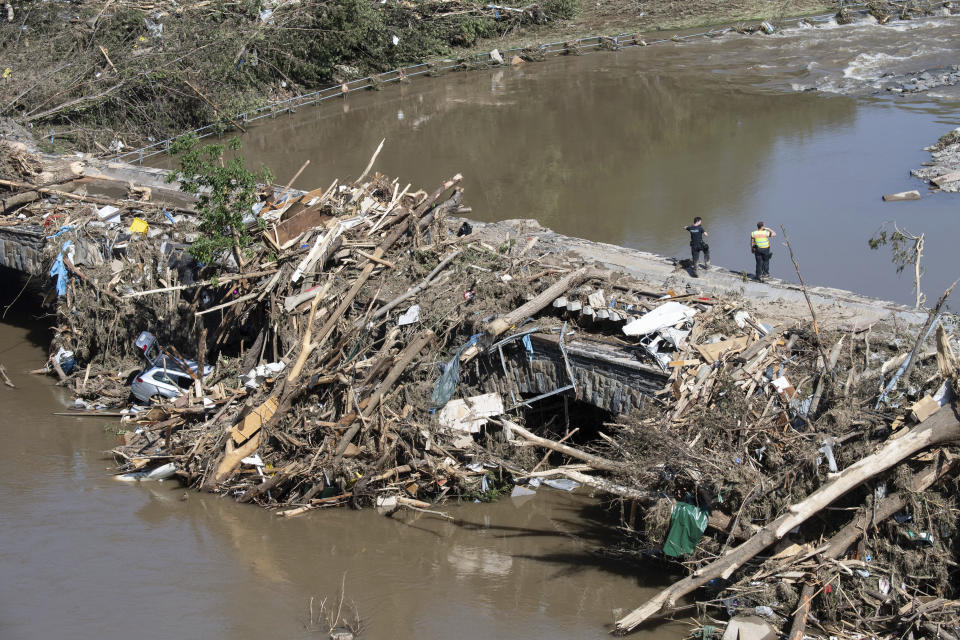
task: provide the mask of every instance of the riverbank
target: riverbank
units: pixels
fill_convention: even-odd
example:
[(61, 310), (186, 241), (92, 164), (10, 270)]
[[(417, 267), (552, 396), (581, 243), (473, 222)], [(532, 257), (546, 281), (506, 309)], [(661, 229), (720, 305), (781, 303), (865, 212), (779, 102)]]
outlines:
[[(471, 55), (527, 45), (534, 60), (539, 42), (594, 34), (649, 33), (719, 24), (736, 25), (744, 21), (768, 21), (775, 28), (784, 17), (829, 12), (829, 7), (819, 2), (697, 2), (595, 3), (558, 0), (520, 8), (425, 2), (365, 6), (349, 0), (339, 0), (334, 5), (294, 2), (276, 2), (230, 5), (211, 10), (207, 3), (185, 3), (168, 12), (126, 0), (104, 7), (92, 2), (78, 3), (70, 14), (59, 11), (55, 3), (39, 2), (14, 11), (14, 20), (0, 24), (0, 49), (7, 61), (0, 84), (0, 114), (32, 129), (41, 148), (52, 151), (78, 150), (107, 155), (143, 146), (210, 123), (223, 128), (238, 128), (237, 114), (303, 95), (334, 82), (347, 82), (392, 69), (452, 55), (463, 60), (464, 69), (479, 64)], [(913, 5), (906, 13), (896, 5), (875, 5), (869, 10), (876, 14), (909, 18), (933, 12), (939, 4)]]
[(960, 192), (960, 127), (945, 134), (933, 145), (925, 149), (931, 152), (931, 161), (924, 163), (924, 167), (916, 169), (911, 172), (916, 177), (929, 181), (931, 187), (947, 192)]

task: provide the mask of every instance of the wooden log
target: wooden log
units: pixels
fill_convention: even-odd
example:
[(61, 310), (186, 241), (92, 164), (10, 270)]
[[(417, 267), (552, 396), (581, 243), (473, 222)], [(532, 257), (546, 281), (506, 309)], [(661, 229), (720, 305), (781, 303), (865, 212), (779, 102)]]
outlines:
[(925, 423), (916, 427), (902, 437), (888, 442), (877, 452), (860, 460), (839, 473), (829, 482), (800, 502), (791, 506), (785, 513), (764, 527), (759, 533), (713, 562), (701, 568), (691, 575), (673, 584), (616, 622), (616, 630), (620, 632), (631, 631), (651, 617), (675, 608), (677, 600), (715, 578), (727, 579), (742, 565), (850, 490), (924, 448), (945, 442), (960, 439), (960, 425), (955, 406), (951, 405), (938, 412)]
[(605, 479), (587, 475), (576, 469), (564, 468), (559, 468), (548, 471), (538, 472), (529, 477), (539, 477), (562, 476), (603, 492), (637, 501), (645, 505), (653, 504), (659, 497), (654, 493), (647, 491), (624, 486)]
[(882, 200), (886, 202), (896, 202), (916, 200), (921, 200), (921, 194), (916, 190), (906, 191), (882, 195)]
[(234, 447), (232, 438), (227, 439), (226, 451), (219, 462), (215, 471), (208, 479), (205, 487), (208, 491), (212, 491), (216, 486), (231, 476), (244, 458), (253, 454), (257, 449), (263, 437), (263, 431), (261, 430), (256, 433), (245, 443), (239, 447)]
[(63, 185), (84, 176), (85, 172), (84, 167), (84, 163), (79, 161), (65, 162), (61, 162), (53, 163), (46, 167), (34, 180), (38, 186), (43, 187), (62, 188)]
[(528, 317), (540, 311), (549, 305), (560, 296), (571, 288), (579, 285), (590, 277), (590, 270), (586, 267), (582, 267), (564, 276), (559, 280), (533, 299), (513, 311), (495, 319), (486, 326), (486, 333), (492, 338), (497, 337)]
[[(122, 199), (75, 194), (55, 188), (39, 187), (23, 182), (0, 179), (0, 186), (12, 187), (22, 189), (34, 190), (41, 194), (58, 196), (68, 200), (83, 202), (88, 202), (100, 204), (113, 205), (124, 204)], [(165, 205), (166, 210), (177, 211), (188, 213), (194, 213), (189, 210)], [(144, 203), (131, 203), (142, 207)]]
[[(427, 329), (419, 333), (404, 349), (399, 355), (396, 363), (374, 392), (368, 399), (362, 413), (364, 419), (371, 417), (377, 409), (385, 394), (390, 391), (405, 369), (419, 354), (421, 350), (437, 337), (432, 330)], [(334, 466), (339, 464), (347, 447), (362, 427), (363, 421), (355, 418), (352, 425), (342, 437), (335, 451)]]
[(23, 205), (37, 200), (41, 196), (35, 191), (31, 190), (14, 194), (0, 199), (0, 209), (3, 213), (7, 213)]
[[(823, 559), (838, 559), (872, 526), (876, 525), (897, 513), (908, 505), (910, 496), (906, 493), (898, 493), (886, 497), (880, 501), (873, 510), (866, 510), (855, 518), (829, 540), (826, 549), (820, 554)], [(925, 490), (957, 466), (958, 458), (948, 457), (937, 461), (914, 475), (909, 484), (910, 492), (920, 492)], [(806, 583), (802, 589), (799, 606), (794, 616), (788, 640), (802, 640), (806, 626), (806, 620), (810, 610), (815, 590), (813, 583)]]
[(265, 480), (260, 484), (250, 488), (236, 500), (241, 503), (246, 503), (267, 492), (276, 486), (281, 482), (299, 472), (301, 465), (295, 462), (287, 465), (282, 469), (278, 470), (273, 476)]
[(510, 431), (537, 445), (585, 462), (594, 469), (615, 472), (624, 470), (626, 465), (565, 445), (555, 441), (540, 437), (512, 421), (509, 426)]
[(806, 629), (806, 621), (812, 606), (812, 602), (815, 591), (814, 583), (806, 582), (802, 588), (798, 606), (795, 611), (791, 629), (788, 640), (802, 640)]

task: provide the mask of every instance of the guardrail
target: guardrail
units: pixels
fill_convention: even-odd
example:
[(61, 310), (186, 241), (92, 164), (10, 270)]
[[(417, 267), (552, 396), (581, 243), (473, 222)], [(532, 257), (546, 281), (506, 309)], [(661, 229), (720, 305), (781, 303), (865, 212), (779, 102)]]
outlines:
[[(408, 66), (333, 85), (302, 95), (267, 104), (255, 109), (236, 114), (233, 119), (244, 124), (294, 111), (299, 108), (336, 98), (343, 98), (352, 91), (362, 89), (372, 89), (382, 85), (427, 74), (459, 69), (482, 68), (500, 65), (490, 65), (490, 52), (479, 52), (468, 57), (456, 59), (448, 58)], [(726, 27), (685, 35), (676, 35), (644, 42), (639, 33), (590, 36), (572, 40), (547, 43), (529, 47), (516, 47), (500, 51), (504, 58), (521, 53), (529, 54), (536, 52), (538, 56), (550, 56), (585, 52), (596, 49), (620, 50), (626, 48), (655, 45), (721, 35), (738, 30), (734, 27)], [(151, 157), (166, 153), (175, 138), (169, 138), (138, 149), (111, 156), (115, 160), (139, 164)], [(180, 135), (192, 134), (201, 139), (222, 134), (233, 129), (228, 122), (220, 121), (186, 132)], [(784, 19), (778, 22), (778, 26), (798, 24), (805, 21), (813, 23), (826, 22), (834, 18), (835, 13)], [(867, 7), (867, 3), (847, 4), (840, 2), (844, 8), (861, 10)]]

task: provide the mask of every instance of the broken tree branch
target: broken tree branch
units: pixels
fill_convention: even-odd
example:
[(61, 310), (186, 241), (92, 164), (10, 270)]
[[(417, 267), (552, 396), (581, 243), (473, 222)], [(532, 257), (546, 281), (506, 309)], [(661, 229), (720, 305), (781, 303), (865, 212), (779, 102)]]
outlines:
[(626, 468), (624, 464), (594, 455), (555, 441), (540, 437), (512, 421), (509, 426), (510, 431), (537, 445), (585, 462), (595, 469), (614, 472), (622, 471)]
[(812, 320), (812, 324), (816, 339), (816, 345), (820, 353), (823, 362), (827, 363), (827, 356), (824, 350), (819, 330), (819, 326), (815, 310), (808, 292), (800, 270), (799, 264), (794, 254), (784, 225), (781, 225), (781, 229), (784, 235), (784, 239), (800, 283), (802, 292), (809, 308)]
[(791, 506), (786, 512), (763, 528), (759, 533), (718, 559), (662, 591), (656, 596), (616, 622), (616, 631), (626, 632), (634, 629), (652, 616), (674, 609), (676, 601), (714, 578), (728, 579), (739, 567), (840, 497), (866, 480), (890, 468), (902, 460), (927, 447), (960, 438), (960, 426), (955, 407), (951, 405), (940, 410), (929, 419), (900, 438), (886, 443), (879, 451), (862, 459), (839, 473), (829, 482), (800, 502)]
[[(873, 527), (892, 516), (908, 505), (910, 496), (906, 493), (897, 493), (882, 499), (874, 510), (866, 510), (852, 520), (828, 541), (826, 550), (820, 556), (827, 559), (838, 559), (871, 527)], [(911, 492), (924, 491), (957, 466), (958, 459), (953, 457), (946, 458), (938, 457), (937, 461), (915, 474), (908, 484)], [(806, 626), (806, 620), (810, 610), (815, 590), (814, 584), (809, 582), (804, 585), (800, 599), (800, 605), (795, 614), (788, 640), (802, 640)]]

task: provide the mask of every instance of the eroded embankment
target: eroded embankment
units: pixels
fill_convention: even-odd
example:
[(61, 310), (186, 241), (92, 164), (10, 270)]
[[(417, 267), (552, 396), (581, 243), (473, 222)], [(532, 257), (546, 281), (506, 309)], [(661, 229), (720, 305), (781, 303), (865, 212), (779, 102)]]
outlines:
[[(454, 68), (472, 68), (499, 63), (485, 54), (494, 48), (523, 48), (522, 58), (531, 61), (544, 59), (541, 43), (605, 33), (595, 45), (616, 50), (620, 45), (612, 36), (631, 33), (638, 44), (642, 34), (701, 25), (733, 24), (743, 34), (776, 27), (787, 17), (830, 11), (826, 4), (801, 0), (788, 3), (757, 1), (718, 4), (706, 1), (683, 2), (601, 3), (556, 0), (515, 6), (465, 2), (363, 3), (347, 0), (332, 2), (295, 2), (263, 1), (212, 5), (206, 2), (186, 2), (169, 9), (131, 0), (110, 3), (74, 2), (67, 11), (58, 3), (46, 1), (10, 5), (10, 19), (0, 23), (0, 51), (5, 62), (0, 83), (0, 113), (36, 130), (38, 143), (50, 149), (75, 149), (106, 154), (143, 146), (213, 122), (218, 130), (243, 127), (236, 118), (254, 108), (307, 94), (330, 84), (362, 79), (371, 74), (416, 64), (433, 70), (437, 56), (454, 54)], [(862, 8), (843, 8), (836, 20), (845, 22), (864, 10), (881, 22), (954, 11), (947, 2), (904, 3), (874, 2)], [(374, 79), (344, 89), (378, 89), (382, 80)], [(575, 43), (566, 53), (581, 52)]]
[[(762, 316), (751, 306), (758, 289), (719, 293), (734, 276), (711, 270), (699, 290), (679, 290), (665, 260), (562, 238), (528, 223), (475, 228), (451, 216), (465, 209), (457, 175), (427, 193), (378, 175), (289, 197), (274, 188), (261, 193), (248, 221), (252, 242), (201, 267), (188, 252), (198, 230), (195, 216), (150, 205), (141, 189), (111, 200), (116, 212), (65, 191), (20, 205), (2, 223), (45, 228), (57, 319), (51, 367), (89, 410), (124, 409), (126, 429), (114, 451), (121, 479), (174, 477), (191, 486), (271, 508), (288, 517), (334, 505), (420, 510), (442, 517), (445, 500), (522, 496), (547, 481), (560, 488), (582, 487), (613, 498), (623, 515), (622, 555), (637, 560), (655, 554), (682, 570), (704, 569), (618, 623), (626, 630), (648, 616), (673, 611), (675, 599), (691, 591), (711, 617), (757, 613), (785, 630), (814, 635), (904, 634), (915, 628), (956, 627), (956, 568), (942, 559), (955, 556), (957, 423), (951, 402), (958, 368), (951, 327), (907, 323), (903, 308), (873, 303), (877, 321), (858, 325), (824, 307), (826, 292), (814, 292), (816, 319), (779, 310)], [(43, 168), (36, 158), (19, 155), (20, 180), (30, 182)], [(148, 409), (127, 410), (130, 386), (157, 401)], [(813, 608), (790, 622), (798, 603), (805, 596)], [(145, 342), (134, 346), (142, 329), (154, 332), (159, 342)], [(842, 307), (872, 303), (849, 296), (836, 299)], [(782, 309), (802, 310), (802, 295)]]

